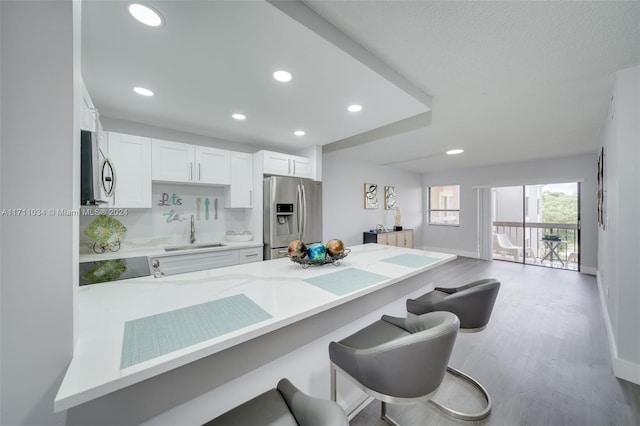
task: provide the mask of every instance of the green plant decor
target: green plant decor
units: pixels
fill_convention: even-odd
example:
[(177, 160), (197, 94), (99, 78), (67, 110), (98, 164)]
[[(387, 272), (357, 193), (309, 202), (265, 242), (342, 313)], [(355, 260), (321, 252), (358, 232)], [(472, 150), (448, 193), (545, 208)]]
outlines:
[(126, 264), (120, 259), (111, 259), (113, 260), (96, 261), (96, 267), (85, 274), (84, 277), (87, 281), (93, 284), (117, 280), (126, 270)]
[(115, 247), (119, 248), (121, 242), (126, 232), (126, 227), (116, 219), (110, 216), (102, 214), (92, 221), (85, 231), (85, 233), (98, 247), (102, 248), (103, 252), (107, 249), (113, 250)]

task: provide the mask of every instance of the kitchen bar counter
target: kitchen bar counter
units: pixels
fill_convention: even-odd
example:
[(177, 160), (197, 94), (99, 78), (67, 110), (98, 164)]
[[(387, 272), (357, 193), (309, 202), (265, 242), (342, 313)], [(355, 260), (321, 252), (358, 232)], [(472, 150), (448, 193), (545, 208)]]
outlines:
[[(82, 287), (79, 291), (79, 338), (74, 355), (55, 399), (56, 412), (76, 406), (238, 345), (393, 285), (455, 259), (455, 255), (372, 244), (351, 247), (351, 252), (337, 267), (329, 264), (305, 269), (287, 259), (283, 259), (240, 265), (161, 278), (145, 277)], [(222, 312), (226, 313), (227, 323), (220, 321)], [(214, 326), (208, 328), (207, 317)], [(144, 341), (156, 337), (154, 342)]]

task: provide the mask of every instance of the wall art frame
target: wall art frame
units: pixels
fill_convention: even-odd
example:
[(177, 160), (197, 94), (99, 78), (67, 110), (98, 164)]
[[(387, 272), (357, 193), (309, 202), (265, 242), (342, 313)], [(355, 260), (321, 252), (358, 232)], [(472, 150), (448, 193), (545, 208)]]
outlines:
[(396, 188), (393, 186), (385, 186), (384, 189), (384, 193), (385, 199), (384, 206), (385, 210), (392, 210), (396, 208), (397, 208), (397, 199)]
[(364, 183), (364, 209), (377, 209), (378, 207), (377, 188), (377, 184), (369, 183)]

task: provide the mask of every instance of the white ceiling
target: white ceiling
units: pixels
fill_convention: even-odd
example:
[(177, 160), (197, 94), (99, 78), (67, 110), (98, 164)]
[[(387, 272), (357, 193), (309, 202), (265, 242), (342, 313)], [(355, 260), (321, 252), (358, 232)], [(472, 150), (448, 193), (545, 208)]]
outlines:
[[(166, 23), (158, 29), (142, 25), (129, 15), (126, 1), (85, 1), (83, 5), (82, 74), (93, 101), (103, 116), (131, 121), (234, 141), (294, 150), (338, 140), (427, 111), (428, 107), (346, 53), (264, 1), (145, 1), (164, 16)], [(287, 69), (294, 77), (290, 83), (279, 83), (272, 77), (273, 71)], [(147, 99), (134, 93), (131, 88), (138, 85), (151, 89), (156, 95)], [(358, 113), (349, 113), (346, 108), (353, 103), (361, 104), (364, 109)], [(235, 112), (246, 114), (247, 120), (237, 121), (230, 117)], [(304, 137), (293, 136), (298, 128), (307, 132)]]
[[(124, 2), (84, 2), (83, 10), (83, 75), (93, 99), (102, 115), (231, 140), (292, 150), (312, 144), (323, 144), (325, 151), (340, 151), (341, 155), (395, 166), (420, 173), (595, 152), (610, 100), (614, 71), (640, 63), (640, 2), (528, 2), (382, 1), (380, 0), (304, 2), (267, 2), (171, 1), (148, 2), (161, 10), (168, 22), (160, 31), (142, 27), (125, 14)], [(281, 86), (269, 77), (273, 68), (287, 66), (294, 72), (295, 85)], [(143, 100), (129, 92), (133, 84), (149, 85), (159, 96)], [(344, 107), (351, 101), (363, 102), (365, 109), (356, 117), (344, 113)], [(245, 110), (250, 118), (241, 124), (227, 118), (237, 108)], [(304, 140), (291, 136), (295, 126), (309, 130)], [(320, 25), (310, 8), (339, 29)], [(460, 156), (444, 156), (446, 149), (465, 148)], [(434, 96), (432, 105), (425, 93)]]

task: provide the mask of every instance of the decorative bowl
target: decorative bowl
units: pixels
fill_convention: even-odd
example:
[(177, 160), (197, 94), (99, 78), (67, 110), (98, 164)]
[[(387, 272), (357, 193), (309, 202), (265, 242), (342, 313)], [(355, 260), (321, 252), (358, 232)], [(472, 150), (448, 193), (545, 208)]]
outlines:
[(116, 219), (110, 216), (102, 214), (95, 218), (85, 231), (85, 233), (90, 239), (94, 241), (93, 250), (97, 253), (103, 253), (108, 249), (111, 251), (116, 251), (120, 248), (120, 244), (126, 232), (126, 227)]
[(244, 242), (251, 241), (253, 238), (252, 234), (248, 231), (245, 231), (241, 234), (237, 234), (233, 231), (228, 231), (225, 236), (226, 240), (232, 242)]
[(349, 254), (351, 250), (347, 248), (340, 254), (335, 256), (325, 255), (324, 259), (313, 260), (308, 257), (301, 258), (287, 255), (293, 263), (297, 263), (301, 265), (303, 269), (305, 269), (312, 265), (317, 265), (332, 264), (335, 266), (339, 266), (341, 260)]

